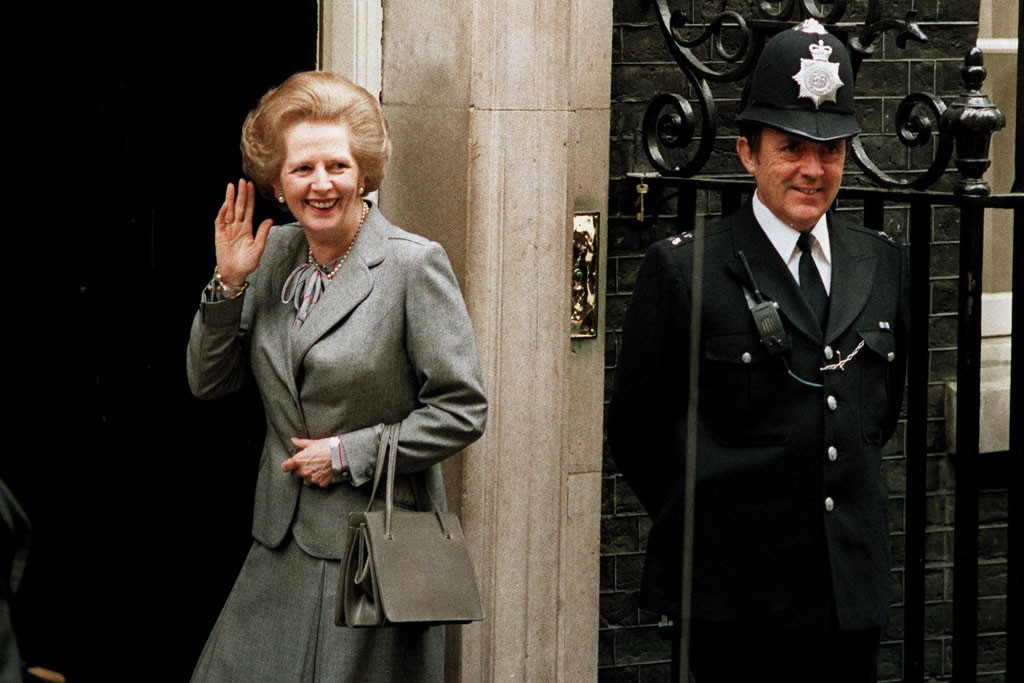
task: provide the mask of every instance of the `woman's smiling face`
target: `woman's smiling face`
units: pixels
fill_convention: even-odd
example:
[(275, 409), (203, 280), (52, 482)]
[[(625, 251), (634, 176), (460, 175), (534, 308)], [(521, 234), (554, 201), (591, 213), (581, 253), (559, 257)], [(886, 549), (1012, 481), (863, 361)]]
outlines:
[(323, 234), (330, 239), (345, 238), (358, 227), (363, 208), (361, 193), (363, 175), (351, 151), (350, 134), (347, 126), (341, 123), (299, 122), (285, 132), (285, 156), (275, 193), (282, 193), (289, 210), (307, 232)]

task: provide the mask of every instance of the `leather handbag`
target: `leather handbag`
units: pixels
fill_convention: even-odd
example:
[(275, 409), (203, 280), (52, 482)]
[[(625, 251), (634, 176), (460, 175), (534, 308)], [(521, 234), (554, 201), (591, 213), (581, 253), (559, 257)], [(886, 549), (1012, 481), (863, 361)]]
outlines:
[[(336, 602), (335, 621), (337, 626), (360, 627), (399, 625), (432, 625), (466, 623), (483, 619), (484, 615), (475, 569), (457, 515), (441, 511), (428, 495), (432, 511), (410, 511), (394, 508), (393, 493), (400, 423), (385, 425), (381, 438), (372, 492), (366, 511), (350, 513)], [(384, 510), (371, 511), (384, 469), (386, 477)]]

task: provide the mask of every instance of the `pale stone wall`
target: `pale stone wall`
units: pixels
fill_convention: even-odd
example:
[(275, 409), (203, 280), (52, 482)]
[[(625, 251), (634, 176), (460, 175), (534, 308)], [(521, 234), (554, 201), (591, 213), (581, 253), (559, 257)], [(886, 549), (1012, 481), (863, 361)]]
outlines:
[[(444, 244), (460, 281), (477, 335), (491, 409), (486, 435), (446, 468), (454, 508), (458, 510), (480, 572), (487, 618), (482, 622), (449, 630), (449, 681), (587, 681), (596, 679), (604, 346), (603, 318), (596, 339), (570, 340), (570, 285), (572, 212), (598, 211), (606, 222), (611, 56), (611, 0), (498, 0), (484, 4), (468, 0), (423, 0), (415, 3), (383, 2), (381, 97), (394, 137), (393, 163), (379, 196), (382, 209), (393, 222)], [(348, 64), (327, 49), (324, 64)], [(346, 28), (336, 24), (323, 34), (337, 36)], [(325, 20), (348, 14), (326, 11)]]

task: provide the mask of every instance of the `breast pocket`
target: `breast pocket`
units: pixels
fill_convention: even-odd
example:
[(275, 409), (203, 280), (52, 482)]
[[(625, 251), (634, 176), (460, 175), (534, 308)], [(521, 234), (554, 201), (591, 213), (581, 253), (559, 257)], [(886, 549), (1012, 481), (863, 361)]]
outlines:
[(865, 441), (872, 444), (881, 444), (883, 437), (883, 426), (889, 407), (889, 375), (891, 365), (896, 358), (896, 346), (895, 337), (890, 329), (874, 328), (856, 331), (863, 344), (860, 353), (861, 357), (851, 363), (861, 362), (860, 400), (862, 435)]
[(769, 355), (756, 335), (744, 333), (709, 336), (706, 341), (700, 383), (702, 413), (717, 440), (723, 444), (749, 446), (761, 444), (777, 444), (785, 441), (784, 420), (777, 414), (781, 406), (788, 404), (790, 388), (779, 360)]

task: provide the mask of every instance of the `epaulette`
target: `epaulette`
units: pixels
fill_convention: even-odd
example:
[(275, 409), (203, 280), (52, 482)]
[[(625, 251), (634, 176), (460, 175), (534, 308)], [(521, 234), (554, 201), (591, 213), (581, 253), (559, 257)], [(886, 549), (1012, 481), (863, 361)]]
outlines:
[(666, 238), (670, 245), (677, 247), (682, 244), (693, 240), (694, 236), (691, 231), (686, 231), (676, 235)]
[(839, 226), (876, 238), (893, 247), (900, 248), (901, 244), (889, 234), (883, 230), (878, 230), (862, 225), (841, 217), (837, 217), (833, 225)]

